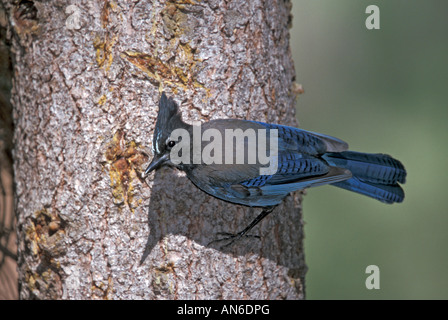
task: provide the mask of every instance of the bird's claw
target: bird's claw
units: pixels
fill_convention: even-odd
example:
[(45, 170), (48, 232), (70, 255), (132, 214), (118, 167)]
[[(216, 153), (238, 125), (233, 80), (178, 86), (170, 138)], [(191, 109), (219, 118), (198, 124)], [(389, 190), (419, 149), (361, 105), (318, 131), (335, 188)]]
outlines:
[(221, 249), (228, 247), (234, 243), (235, 242), (239, 240), (243, 237), (245, 237), (250, 238), (248, 237), (260, 239), (260, 236), (254, 235), (249, 235), (242, 232), (241, 232), (234, 234), (226, 232), (221, 232), (217, 233), (218, 236), (222, 236), (224, 238), (215, 239), (208, 243), (208, 245), (209, 245), (220, 242), (229, 241), (228, 243), (222, 246), (221, 245)]

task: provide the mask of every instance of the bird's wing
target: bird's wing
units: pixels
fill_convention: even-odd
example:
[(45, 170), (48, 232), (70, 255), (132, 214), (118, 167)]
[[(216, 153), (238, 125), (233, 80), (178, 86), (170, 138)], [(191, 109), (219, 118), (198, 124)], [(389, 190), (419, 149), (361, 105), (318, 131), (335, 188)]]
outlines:
[(296, 182), (299, 180), (315, 176), (321, 176), (327, 174), (329, 171), (329, 167), (325, 161), (310, 155), (286, 150), (280, 150), (278, 156), (278, 161), (276, 173), (271, 175), (260, 175), (255, 178), (241, 182), (242, 185), (249, 187), (260, 187), (266, 184), (277, 185)]
[(293, 191), (328, 184), (344, 181), (352, 177), (351, 172), (346, 169), (328, 166), (323, 160), (314, 157), (292, 153), (288, 155), (282, 153), (279, 158), (288, 157), (289, 159), (281, 161), (276, 174), (270, 175), (263, 175), (231, 185), (232, 194), (239, 198), (249, 198), (253, 197), (258, 199), (264, 197), (281, 197)]
[(261, 125), (268, 129), (278, 129), (279, 149), (295, 150), (303, 153), (312, 154), (322, 154), (326, 152), (340, 152), (348, 150), (348, 144), (340, 139), (330, 136), (305, 130), (297, 128), (275, 124), (269, 124), (261, 122), (257, 122), (253, 121), (253, 122)]
[(246, 187), (263, 187), (268, 186), (281, 188), (282, 185), (291, 185), (291, 189), (300, 189), (312, 186), (346, 180), (351, 177), (351, 173), (347, 170), (330, 167), (327, 162), (317, 157), (292, 151), (283, 150), (279, 152), (278, 161), (278, 165), (276, 173), (272, 175), (260, 175), (254, 178), (243, 181), (238, 183)]
[(306, 188), (318, 186), (344, 181), (352, 177), (351, 171), (345, 169), (334, 167), (330, 167), (328, 173), (320, 176), (313, 176), (286, 183), (278, 184), (274, 184), (266, 183), (264, 186), (260, 187), (261, 190), (264, 195), (280, 195), (288, 193), (293, 191), (300, 190)]

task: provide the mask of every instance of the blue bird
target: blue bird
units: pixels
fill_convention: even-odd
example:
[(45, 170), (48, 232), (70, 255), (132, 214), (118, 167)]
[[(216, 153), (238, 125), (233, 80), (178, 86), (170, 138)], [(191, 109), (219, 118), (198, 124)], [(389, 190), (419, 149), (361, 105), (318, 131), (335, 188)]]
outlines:
[[(204, 160), (194, 161), (195, 127), (183, 121), (177, 103), (162, 92), (153, 140), (154, 158), (145, 171), (144, 176), (164, 165), (173, 166), (185, 172), (188, 178), (201, 190), (215, 197), (229, 202), (252, 207), (263, 207), (262, 212), (243, 230), (235, 234), (227, 234), (222, 240), (235, 240), (244, 236), (279, 204), (292, 191), (328, 184), (362, 194), (386, 203), (403, 202), (404, 192), (399, 183), (405, 183), (406, 171), (401, 162), (385, 154), (372, 154), (348, 151), (348, 144), (341, 140), (333, 137), (292, 127), (247, 120), (231, 119), (214, 120), (201, 124), (199, 133), (202, 139), (199, 151), (205, 153), (203, 134), (208, 130), (216, 135), (214, 138), (225, 136), (229, 130), (245, 132), (249, 129), (265, 134), (267, 144), (273, 143), (271, 132), (275, 130), (277, 142), (277, 153), (273, 154), (277, 170), (268, 174), (261, 174), (260, 169), (266, 167), (260, 160), (249, 162), (250, 152), (244, 153), (244, 161), (237, 162), (235, 155), (239, 150), (249, 150), (253, 144), (248, 137), (235, 141), (232, 137), (232, 145), (226, 148), (225, 143), (209, 154), (214, 156), (231, 152), (231, 163), (215, 161), (211, 163)], [(187, 132), (189, 136), (176, 137), (172, 135), (180, 130)], [(182, 154), (185, 161), (174, 161), (173, 157)], [(178, 148), (182, 142), (186, 148), (179, 152)], [(258, 146), (255, 151), (260, 151)]]

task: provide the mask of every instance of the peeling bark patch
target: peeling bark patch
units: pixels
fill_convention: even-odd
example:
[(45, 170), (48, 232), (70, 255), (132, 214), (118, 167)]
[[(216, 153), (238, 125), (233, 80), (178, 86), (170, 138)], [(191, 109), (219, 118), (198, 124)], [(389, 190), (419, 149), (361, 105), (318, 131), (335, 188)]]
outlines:
[(38, 11), (35, 6), (33, 1), (23, 0), (17, 3), (13, 10), (13, 15), (15, 24), (15, 28), (18, 34), (31, 33), (35, 33), (38, 29)]
[[(198, 46), (203, 39), (196, 39), (198, 30), (201, 26), (200, 19), (204, 16), (201, 7), (195, 1), (167, 1), (163, 9), (157, 14), (157, 18), (153, 18), (152, 34), (163, 30), (163, 38), (165, 42), (155, 42), (150, 51), (142, 52), (131, 50), (122, 52), (121, 57), (134, 65), (146, 74), (152, 82), (159, 86), (160, 91), (167, 85), (177, 94), (178, 89), (195, 91), (199, 89), (205, 90), (207, 97), (210, 97), (210, 90), (204, 86), (203, 81), (199, 80), (197, 76), (202, 70), (202, 60), (197, 53)], [(148, 34), (145, 38), (149, 42), (153, 42)], [(162, 51), (162, 55), (158, 54)]]
[(175, 80), (175, 75), (168, 66), (163, 63), (159, 58), (140, 52), (127, 51), (122, 53), (121, 57), (134, 65), (147, 74), (151, 78), (157, 80), (157, 82), (161, 82), (163, 78), (167, 81), (171, 81)]
[(172, 299), (174, 298), (175, 288), (175, 282), (173, 278), (174, 277), (172, 273), (163, 272), (156, 269), (154, 273), (153, 274), (152, 281), (152, 285), (154, 292), (155, 296), (164, 296), (164, 298)]
[(126, 204), (133, 213), (135, 208), (143, 201), (140, 199), (135, 201), (133, 183), (140, 175), (140, 166), (148, 161), (148, 156), (143, 152), (139, 150), (139, 146), (133, 141), (126, 142), (124, 132), (120, 130), (118, 130), (109, 143), (106, 150), (105, 155), (109, 168), (109, 174), (111, 182), (112, 193), (115, 205), (121, 205)]
[(102, 27), (105, 28), (106, 28), (109, 23), (109, 18), (110, 10), (115, 11), (116, 11), (117, 5), (114, 1), (105, 1), (101, 13), (101, 17)]
[(148, 76), (152, 80), (154, 80), (162, 89), (166, 84), (173, 88), (176, 93), (179, 87), (184, 90), (198, 88), (204, 89), (209, 96), (209, 89), (205, 88), (204, 85), (197, 81), (194, 77), (198, 70), (198, 64), (199, 60), (196, 60), (194, 56), (194, 51), (189, 44), (183, 45), (179, 44), (176, 49), (176, 57), (184, 63), (169, 64), (164, 62), (156, 56), (141, 52), (127, 51), (122, 53), (121, 57), (136, 66)]
[(164, 32), (171, 37), (179, 36), (181, 34), (191, 35), (194, 31), (197, 25), (196, 21), (189, 16), (188, 11), (188, 5), (195, 5), (194, 1), (168, 1), (165, 8), (161, 12), (164, 25)]
[(111, 295), (113, 291), (113, 281), (111, 277), (109, 277), (108, 280), (107, 285), (102, 283), (97, 283), (99, 284), (94, 283), (92, 284), (91, 289), (93, 297), (96, 299), (100, 298), (101, 299), (107, 300), (111, 299)]
[(106, 103), (107, 99), (106, 95), (102, 95), (99, 99), (97, 103), (101, 106), (102, 106)]
[(113, 47), (117, 40), (117, 36), (110, 38), (108, 34), (103, 38), (98, 33), (93, 40), (93, 44), (95, 51), (96, 57), (96, 61), (99, 68), (104, 68), (105, 71), (109, 71), (113, 61), (113, 55), (112, 51)]
[(170, 261), (165, 265), (163, 265), (155, 269), (159, 272), (166, 273), (174, 273), (175, 271), (176, 266), (175, 266), (174, 262)]
[(45, 209), (35, 212), (26, 231), (26, 238), (29, 242), (28, 250), (29, 248), (32, 254), (40, 257), (45, 254), (52, 256), (60, 256), (64, 254), (63, 246), (64, 247), (63, 239), (65, 236), (65, 231), (66, 223), (60, 219), (59, 215), (50, 213)]
[(25, 271), (25, 280), (31, 292), (31, 297), (39, 298), (40, 296), (55, 299), (61, 296), (62, 289), (62, 279), (63, 273), (58, 258), (66, 254), (66, 235), (65, 233), (66, 223), (62, 221), (58, 214), (48, 212), (45, 208), (34, 213), (26, 228), (25, 237), (26, 250), (32, 255), (35, 261), (35, 268), (27, 267)]

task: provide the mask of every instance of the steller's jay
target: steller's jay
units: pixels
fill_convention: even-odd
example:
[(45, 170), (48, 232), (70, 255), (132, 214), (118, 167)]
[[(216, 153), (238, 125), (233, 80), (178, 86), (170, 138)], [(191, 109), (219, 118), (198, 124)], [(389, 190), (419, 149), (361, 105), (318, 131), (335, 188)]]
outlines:
[[(348, 151), (348, 144), (337, 138), (292, 127), (246, 120), (230, 119), (213, 120), (200, 125), (198, 132), (194, 126), (183, 122), (178, 106), (174, 100), (162, 93), (154, 134), (153, 143), (154, 158), (145, 171), (144, 176), (163, 165), (172, 165), (185, 172), (187, 176), (198, 188), (211, 195), (223, 200), (252, 207), (263, 207), (263, 211), (243, 230), (236, 234), (227, 234), (223, 240), (235, 240), (243, 236), (267, 215), (292, 191), (321, 185), (329, 184), (365, 195), (386, 203), (403, 202), (404, 192), (399, 183), (405, 183), (406, 172), (402, 164), (397, 160), (385, 154), (372, 154)], [(264, 137), (267, 144), (272, 144), (276, 138), (277, 150), (271, 151), (270, 158), (274, 164), (274, 170), (268, 173), (260, 171), (267, 166), (259, 161), (249, 161), (250, 151), (244, 154), (244, 160), (238, 162), (235, 156), (238, 151), (250, 149), (253, 144), (247, 135), (244, 139), (229, 140), (219, 148), (218, 140), (229, 132), (238, 132), (245, 132), (249, 129), (261, 133), (259, 139)], [(206, 145), (202, 141), (211, 141), (216, 148), (211, 152), (206, 153)], [(217, 157), (218, 161), (213, 162), (204, 158), (205, 153)], [(251, 153), (261, 152), (263, 146), (258, 145)], [(194, 148), (195, 139), (199, 139), (200, 149)], [(187, 135), (172, 135), (183, 130)], [(226, 157), (226, 161), (219, 161), (219, 155)], [(182, 143), (185, 148), (174, 150)], [(210, 131), (213, 135), (214, 140), (210, 139)], [(199, 138), (194, 137), (199, 131)], [(277, 133), (271, 136), (271, 131)], [(209, 134), (204, 138), (208, 129)]]

